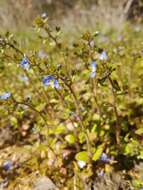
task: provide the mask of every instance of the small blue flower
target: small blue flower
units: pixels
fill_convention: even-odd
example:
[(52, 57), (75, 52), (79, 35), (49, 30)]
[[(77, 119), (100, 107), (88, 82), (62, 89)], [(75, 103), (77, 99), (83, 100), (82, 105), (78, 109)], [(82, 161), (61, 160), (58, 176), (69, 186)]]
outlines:
[(107, 54), (104, 50), (100, 55), (99, 58), (99, 60), (104, 61), (106, 61), (108, 58)]
[(96, 75), (96, 68), (97, 64), (96, 66), (96, 61), (93, 61), (91, 64), (91, 68), (92, 70), (90, 76), (92, 78), (94, 78)]
[(105, 176), (104, 175), (104, 171), (102, 169), (99, 173), (98, 171), (98, 176), (101, 177)]
[(61, 89), (61, 85), (60, 87), (58, 80), (55, 79), (54, 82), (54, 87), (57, 89)]
[(7, 100), (11, 95), (11, 93), (10, 92), (7, 92), (3, 93), (1, 96), (0, 94), (0, 99), (3, 100)]
[(59, 84), (58, 80), (57, 80), (51, 75), (47, 75), (49, 76), (45, 76), (43, 79), (43, 81), (42, 81), (45, 86), (50, 86), (57, 89), (61, 89), (60, 85)]
[(106, 155), (108, 154), (102, 153), (101, 157), (100, 158), (101, 161), (106, 162), (110, 162), (111, 159)]
[(139, 190), (143, 190), (143, 186), (142, 188)]
[(50, 82), (54, 80), (54, 77), (50, 75), (46, 76), (43, 78), (43, 84), (46, 86), (50, 86), (52, 84)]
[(92, 70), (92, 72), (96, 72), (96, 62), (94, 60), (91, 64)]
[(21, 67), (26, 70), (29, 70), (30, 66), (29, 60), (25, 57), (21, 60), (20, 65)]
[(13, 167), (13, 162), (9, 160), (9, 161), (4, 162), (3, 167), (3, 169), (7, 171), (12, 169)]

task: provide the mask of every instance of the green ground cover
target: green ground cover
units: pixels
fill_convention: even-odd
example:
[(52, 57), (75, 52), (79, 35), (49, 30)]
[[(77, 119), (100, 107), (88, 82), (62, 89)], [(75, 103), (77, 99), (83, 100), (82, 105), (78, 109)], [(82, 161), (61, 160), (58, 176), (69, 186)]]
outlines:
[(124, 178), (126, 184), (122, 189), (141, 189), (143, 186), (143, 171), (135, 170), (136, 166), (142, 163), (143, 156), (143, 55), (142, 26), (137, 26), (129, 25), (119, 34), (112, 30), (105, 33), (96, 30), (73, 36), (69, 34), (64, 34), (59, 27), (53, 27), (49, 26), (47, 17), (44, 15), (35, 19), (35, 30), (29, 34), (15, 34), (7, 33), (0, 36), (0, 105), (1, 143), (0, 141), (1, 153), (0, 159), (1, 165), (1, 181), (7, 180), (7, 189), (32, 189), (33, 182), (36, 178), (36, 172), (40, 176), (45, 175), (52, 179), (59, 189), (84, 189), (85, 185), (99, 178), (103, 178), (107, 175), (119, 172)]

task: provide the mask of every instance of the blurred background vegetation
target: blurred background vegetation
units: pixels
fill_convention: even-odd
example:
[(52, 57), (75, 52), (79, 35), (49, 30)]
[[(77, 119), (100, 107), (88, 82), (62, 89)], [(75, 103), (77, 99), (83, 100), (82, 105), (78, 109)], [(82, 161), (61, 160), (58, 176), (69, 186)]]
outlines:
[[(75, 30), (79, 29), (84, 26), (96, 27), (94, 26), (99, 24), (99, 23), (105, 26), (114, 28), (121, 29), (124, 24), (126, 20), (130, 20), (133, 22), (141, 23), (143, 14), (143, 0), (102, 0), (39, 0), (0, 0), (0, 16), (1, 30), (9, 29), (18, 30), (26, 30), (26, 26), (31, 26), (32, 21), (38, 14), (42, 14), (43, 12), (47, 12), (49, 16), (52, 23), (58, 24), (67, 30)], [(78, 25), (80, 21), (80, 26)]]

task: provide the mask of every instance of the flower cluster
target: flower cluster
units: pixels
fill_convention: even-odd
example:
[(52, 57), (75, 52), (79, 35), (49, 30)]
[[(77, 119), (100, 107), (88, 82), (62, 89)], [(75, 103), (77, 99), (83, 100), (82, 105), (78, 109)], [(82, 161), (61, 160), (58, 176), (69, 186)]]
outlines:
[[(93, 78), (96, 76), (96, 70), (97, 66), (96, 61), (92, 61), (91, 66), (91, 72), (90, 77)], [(101, 51), (103, 52), (99, 55), (99, 60), (102, 61), (106, 61), (108, 58), (107, 53), (105, 51)]]
[(61, 89), (61, 85), (60, 87), (58, 80), (56, 79), (51, 75), (48, 75), (44, 77), (42, 81), (45, 86), (51, 86), (53, 88), (57, 89)]
[[(44, 77), (42, 81), (45, 86), (51, 86), (53, 88), (57, 89), (61, 89), (61, 85), (60, 87), (59, 83), (57, 79), (55, 79), (55, 77), (51, 75), (48, 75)], [(28, 70), (29, 70), (30, 66), (30, 64), (27, 58), (25, 56), (20, 63), (20, 65), (23, 69)], [(21, 80), (27, 82), (28, 80), (28, 78), (24, 76), (25, 77), (20, 77)]]

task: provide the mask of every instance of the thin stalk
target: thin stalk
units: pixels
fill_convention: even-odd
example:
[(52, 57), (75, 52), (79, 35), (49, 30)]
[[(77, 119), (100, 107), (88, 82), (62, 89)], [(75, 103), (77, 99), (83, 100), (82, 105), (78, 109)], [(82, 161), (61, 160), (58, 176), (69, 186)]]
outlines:
[(59, 48), (59, 44), (56, 37), (52, 35), (51, 31), (46, 27), (44, 27), (44, 28), (48, 35), (55, 43)]
[(96, 84), (94, 78), (92, 81), (92, 87), (93, 95), (97, 108), (98, 114), (99, 112), (100, 117), (102, 117), (102, 114), (100, 106), (97, 98), (96, 89)]
[(117, 108), (116, 94), (113, 87), (113, 83), (111, 77), (110, 76), (108, 77), (111, 87), (111, 89), (113, 97), (113, 105), (114, 111), (116, 118), (116, 133), (115, 136), (116, 134), (116, 139), (117, 145), (120, 145), (120, 123), (119, 116)]
[(91, 155), (90, 149), (91, 150), (90, 144), (90, 140), (88, 135), (87, 132), (86, 133), (85, 130), (86, 128), (83, 123), (80, 113), (80, 106), (79, 108), (80, 103), (77, 98), (75, 93), (71, 86), (72, 85), (66, 85), (69, 89), (72, 95), (74, 102), (77, 112), (79, 120), (79, 123), (82, 129), (82, 131), (85, 132), (85, 137), (86, 137), (87, 149), (89, 157), (90, 159)]
[[(67, 104), (69, 103), (65, 102), (64, 98), (60, 92), (56, 89), (55, 89), (61, 102), (63, 106), (63, 108), (69, 105)], [(68, 118), (74, 127), (76, 129), (75, 125), (72, 119), (70, 118)], [(80, 148), (78, 144), (76, 144), (76, 145), (77, 150), (81, 149)], [(75, 130), (73, 131), (75, 136), (76, 136), (76, 131)]]
[(5, 44), (10, 46), (8, 47), (10, 47), (23, 56), (24, 56), (24, 53), (18, 48), (14, 45), (9, 42)]
[[(120, 121), (118, 112), (117, 107), (116, 93), (115, 93), (113, 84), (112, 79), (110, 76), (111, 72), (108, 76), (107, 74), (107, 77), (111, 86), (111, 90), (113, 98), (113, 107), (116, 119), (116, 128), (115, 133), (116, 141), (117, 145), (120, 145)], [(108, 67), (105, 63), (103, 64), (102, 65), (104, 69), (108, 69)]]

